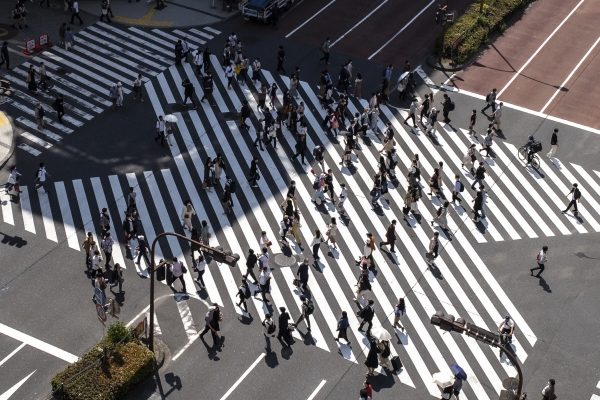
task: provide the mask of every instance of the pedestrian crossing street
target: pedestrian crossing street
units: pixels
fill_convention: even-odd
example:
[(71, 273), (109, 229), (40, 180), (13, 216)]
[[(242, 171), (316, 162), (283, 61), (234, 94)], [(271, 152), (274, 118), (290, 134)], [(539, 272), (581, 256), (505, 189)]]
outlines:
[[(89, 122), (111, 106), (108, 96), (110, 87), (120, 81), (124, 88), (124, 110), (133, 103), (132, 95), (133, 82), (141, 73), (144, 83), (157, 76), (159, 80), (164, 79), (163, 71), (174, 65), (174, 46), (176, 41), (187, 37), (191, 49), (203, 47), (211, 40), (218, 36), (222, 32), (209, 27), (183, 30), (175, 29), (167, 33), (154, 29), (149, 33), (134, 27), (123, 29), (100, 21), (76, 33), (76, 46), (67, 50), (58, 46), (54, 46), (31, 59), (31, 64), (38, 68), (43, 61), (50, 79), (48, 82), (49, 90), (45, 91), (38, 87), (38, 94), (34, 94), (28, 90), (28, 85), (25, 81), (30, 64), (25, 63), (6, 73), (2, 78), (8, 80), (15, 92), (15, 97), (8, 99), (10, 115), (18, 115), (17, 122), (26, 130), (21, 136), (24, 140), (17, 147), (36, 157), (62, 140), (65, 134), (69, 135)], [(57, 123), (57, 114), (51, 105), (59, 94), (63, 94), (65, 111), (64, 124)], [(35, 115), (35, 104), (39, 100), (46, 111), (44, 130), (38, 130)]]
[[(336, 193), (343, 181), (349, 190), (345, 215), (340, 215), (329, 201), (318, 207), (309, 201), (313, 193), (311, 167), (291, 160), (297, 139), (285, 127), (276, 149), (267, 144), (265, 152), (252, 148), (255, 131), (240, 131), (235, 121), (221, 121), (217, 113), (241, 108), (241, 100), (248, 100), (255, 111), (253, 123), (263, 116), (256, 109), (256, 87), (236, 86), (229, 91), (217, 58), (212, 56), (216, 72), (215, 108), (201, 102), (199, 110), (174, 114), (179, 120), (171, 152), (176, 168), (56, 182), (50, 196), (24, 185), (20, 198), (0, 194), (3, 221), (56, 242), (65, 242), (78, 252), (86, 231), (98, 232), (97, 215), (104, 206), (109, 209), (115, 236), (123, 240), (119, 225), (126, 206), (125, 196), (130, 186), (138, 192), (137, 204), (141, 219), (138, 232), (151, 240), (164, 230), (190, 234), (181, 228), (180, 214), (184, 199), (190, 199), (197, 213), (194, 225), (206, 219), (214, 232), (209, 245), (226, 247), (241, 256), (237, 269), (211, 262), (204, 276), (206, 290), (197, 291), (191, 274), (184, 275), (190, 297), (216, 302), (242, 316), (235, 294), (245, 267), (247, 248), (258, 250), (258, 239), (263, 229), (272, 240), (270, 264), (274, 268), (269, 305), (254, 297), (249, 303), (249, 310), (255, 321), (285, 306), (296, 320), (300, 312), (299, 291), (291, 284), (298, 264), (308, 252), (315, 228), (324, 231), (332, 216), (338, 219), (338, 250), (322, 245), (324, 255), (311, 270), (309, 285), (316, 309), (309, 339), (305, 341), (304, 324), (293, 334), (297, 339), (331, 353), (338, 351), (344, 358), (361, 368), (370, 344), (358, 329), (354, 289), (358, 272), (353, 261), (361, 254), (366, 232), (372, 232), (380, 241), (392, 219), (397, 219), (397, 252), (374, 251), (377, 273), (370, 273), (376, 310), (375, 324), (395, 333), (392, 352), (399, 355), (405, 366), (397, 375), (400, 382), (439, 398), (439, 391), (430, 378), (437, 371), (448, 371), (454, 361), (467, 371), (469, 378), (461, 398), (494, 399), (501, 390), (504, 377), (516, 375), (516, 370), (505, 357), (463, 335), (445, 334), (429, 324), (430, 316), (440, 309), (493, 332), (507, 313), (516, 322), (516, 334), (511, 347), (521, 363), (525, 362), (538, 338), (478, 254), (477, 248), (489, 242), (599, 232), (600, 173), (587, 171), (581, 166), (543, 157), (539, 173), (519, 162), (515, 145), (495, 141), (494, 158), (481, 156), (491, 177), (485, 179), (488, 192), (486, 218), (476, 225), (471, 220), (468, 190), (473, 177), (459, 164), (466, 149), (473, 140), (463, 128), (455, 132), (448, 126), (437, 125), (433, 141), (419, 129), (405, 128), (406, 112), (382, 105), (378, 132), (390, 121), (396, 132), (400, 182), (389, 185), (390, 191), (374, 210), (368, 195), (377, 166), (381, 135), (371, 131), (353, 156), (353, 167), (340, 166), (343, 147), (319, 127), (325, 114), (309, 82), (301, 82), (299, 100), (307, 104), (306, 117), (309, 125), (308, 148), (321, 144), (326, 149), (325, 167), (333, 170)], [(419, 205), (420, 215), (402, 219), (404, 174), (414, 153), (421, 155), (423, 186), (439, 161), (445, 162), (443, 194), (449, 199), (455, 170), (461, 174), (465, 187), (463, 207), (451, 206), (448, 219), (451, 236), (429, 223), (440, 204), (439, 198), (424, 196)], [(169, 68), (145, 82), (145, 92), (157, 116), (168, 114), (170, 104), (182, 100), (181, 78), (189, 78), (200, 97), (203, 89), (189, 64)], [(226, 173), (240, 184), (234, 198), (233, 215), (223, 215), (220, 200), (224, 176), (213, 192), (201, 191), (205, 157), (223, 153), (227, 167)], [(303, 249), (295, 241), (287, 245), (277, 242), (282, 203), (290, 181), (295, 179), (302, 220), (301, 232)], [(203, 315), (193, 315), (186, 299), (179, 296), (174, 303), (181, 317), (187, 342), (173, 353), (175, 359), (198, 338), (193, 319), (201, 321)], [(157, 245), (157, 258), (176, 256), (191, 265), (188, 244), (172, 236)], [(559, 212), (569, 203), (565, 195), (576, 180), (583, 195), (579, 217)], [(135, 266), (129, 248), (114, 245), (113, 260), (147, 277), (147, 265)], [(394, 304), (401, 296), (407, 296), (406, 332), (391, 328)], [(341, 311), (348, 311), (352, 347), (333, 340)], [(443, 250), (431, 269), (425, 261), (430, 236), (438, 230)], [(248, 166), (253, 155), (259, 155), (262, 178), (255, 190), (247, 182)], [(262, 81), (286, 89), (290, 80), (263, 70)], [(276, 257), (282, 254), (295, 256), (294, 266), (279, 266)], [(366, 101), (352, 98), (348, 105), (352, 114), (366, 105)], [(152, 41), (159, 44), (173, 39), (160, 35)], [(182, 328), (160, 325), (160, 331)]]

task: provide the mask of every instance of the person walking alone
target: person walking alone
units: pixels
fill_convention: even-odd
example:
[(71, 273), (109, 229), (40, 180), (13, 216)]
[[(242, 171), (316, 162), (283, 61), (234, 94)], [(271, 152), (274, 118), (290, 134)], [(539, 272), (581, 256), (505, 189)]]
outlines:
[(389, 245), (390, 249), (390, 252), (394, 253), (394, 246), (396, 239), (395, 229), (397, 221), (394, 219), (388, 227), (386, 233), (386, 240), (384, 243), (383, 241), (379, 243), (380, 250), (383, 245)]
[(301, 304), (302, 312), (300, 316), (294, 325), (296, 327), (301, 321), (305, 320), (307, 327), (307, 331), (311, 332), (310, 323), (310, 315), (312, 315), (314, 311), (314, 306), (313, 302), (304, 295), (300, 295)]
[(108, 269), (110, 268), (109, 262), (111, 262), (113, 249), (114, 241), (111, 236), (110, 232), (107, 232), (103, 239), (101, 243), (101, 247), (105, 254), (105, 268)]
[(404, 333), (405, 329), (404, 327), (400, 322), (400, 318), (406, 313), (405, 298), (401, 296), (398, 301), (394, 309), (394, 320), (393, 327), (396, 328), (400, 328)]
[(190, 79), (185, 79), (182, 83), (183, 88), (184, 86), (184, 99), (183, 103), (180, 103), (184, 106), (186, 106), (187, 100), (189, 98), (193, 105), (193, 110), (197, 109), (197, 106), (194, 100), (195, 90), (194, 86), (193, 85), (189, 80)]
[[(547, 262), (547, 258), (548, 246), (543, 246), (542, 250), (540, 251), (536, 257), (536, 260), (538, 264), (539, 265), (535, 268), (530, 269), (530, 272), (532, 276), (539, 277), (541, 274), (545, 269), (545, 263)], [(538, 275), (533, 275), (533, 271), (535, 271), (536, 270), (541, 270), (536, 274)]]
[(374, 304), (374, 300), (369, 300), (368, 305), (361, 310), (359, 316), (362, 320), (357, 331), (364, 332), (362, 329), (365, 324), (369, 325), (366, 332), (369, 336), (372, 326), (372, 321), (375, 315)]
[(40, 163), (39, 169), (36, 173), (36, 177), (34, 181), (35, 182), (40, 182), (35, 185), (34, 190), (38, 191), (37, 190), (38, 188), (43, 187), (45, 191), (46, 194), (50, 194), (50, 191), (45, 187), (46, 179), (47, 176), (51, 177), (51, 176), (46, 170), (45, 165), (44, 163)]
[(72, 16), (70, 23), (71, 24), (75, 23), (74, 22), (75, 17), (76, 18), (80, 21), (80, 25), (83, 25), (83, 22), (79, 15), (79, 8), (78, 1), (76, 0), (74, 0), (71, 6)]
[(308, 292), (308, 288), (307, 284), (309, 277), (309, 268), (310, 270), (308, 259), (305, 259), (304, 261), (299, 267), (296, 275), (301, 284), (301, 289), (303, 293), (304, 293)]
[(486, 100), (486, 105), (482, 110), (481, 108), (481, 113), (485, 114), (486, 110), (491, 107), (493, 112), (497, 111), (496, 110), (496, 99), (497, 93), (496, 95), (497, 90), (495, 87), (486, 97), (485, 102)]
[(285, 56), (286, 54), (284, 50), (282, 45), (280, 45), (278, 50), (277, 57), (277, 62), (278, 60), (276, 71), (278, 72), (280, 71), (285, 74), (285, 70), (283, 66), (283, 62), (285, 61)]
[(502, 132), (501, 127), (501, 120), (503, 109), (503, 102), (500, 102), (492, 115), (493, 119), (493, 121), (492, 128), (495, 124), (497, 126), (496, 131)]
[(567, 213), (570, 209), (572, 205), (574, 208), (573, 214), (577, 214), (578, 212), (577, 207), (577, 203), (580, 203), (581, 193), (579, 189), (578, 190), (578, 185), (577, 183), (573, 183), (572, 189), (570, 191), (566, 196), (567, 197), (571, 196), (571, 200), (568, 205), (566, 209), (561, 212), (563, 213)]
[(173, 281), (168, 283), (171, 288), (173, 284), (176, 279), (179, 279), (182, 285), (182, 292), (185, 293), (187, 292), (186, 287), (185, 281), (183, 276), (186, 271), (184, 266), (183, 265), (180, 261), (178, 261), (176, 257), (174, 257), (173, 262), (170, 268), (173, 276)]
[(337, 326), (336, 330), (338, 331), (338, 336), (334, 339), (339, 342), (339, 339), (343, 339), (348, 343), (346, 343), (350, 348), (351, 343), (348, 339), (347, 334), (347, 330), (349, 327), (349, 323), (346, 311), (342, 311), (342, 315), (337, 324)]
[(552, 134), (551, 139), (551, 150), (547, 153), (547, 157), (549, 158), (554, 157), (555, 154), (559, 146), (558, 141), (557, 135), (559, 130), (558, 128), (555, 128)]
[(558, 398), (555, 394), (555, 381), (554, 379), (550, 379), (547, 386), (542, 390), (543, 400), (555, 400)]
[(247, 312), (248, 314), (248, 307), (247, 309), (246, 299), (250, 298), (251, 296), (250, 290), (248, 286), (247, 282), (245, 278), (241, 279), (241, 284), (238, 288), (238, 292), (235, 296), (239, 296), (240, 300), (236, 305), (241, 308), (243, 304), (243, 308), (246, 314)]
[(194, 209), (190, 200), (186, 200), (183, 205), (181, 213), (181, 217), (183, 222), (182, 226), (185, 231), (186, 227), (191, 233), (192, 229), (192, 217), (197, 214), (196, 213)]
[(6, 70), (10, 70), (9, 56), (8, 47), (8, 42), (4, 41), (2, 46), (0, 49), (0, 57), (1, 61), (0, 63), (0, 67), (6, 63)]
[(329, 60), (330, 52), (330, 46), (331, 42), (329, 36), (322, 45), (320, 49), (323, 54), (323, 57), (318, 61), (325, 61), (326, 64), (330, 64)]

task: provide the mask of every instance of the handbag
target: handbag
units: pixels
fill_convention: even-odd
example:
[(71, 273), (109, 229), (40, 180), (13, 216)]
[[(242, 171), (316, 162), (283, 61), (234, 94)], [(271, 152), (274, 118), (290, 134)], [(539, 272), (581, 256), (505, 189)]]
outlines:
[(301, 284), (300, 280), (295, 278), (294, 280), (293, 278), (293, 286), (298, 287), (302, 286), (301, 285)]
[(183, 265), (182, 266), (182, 271), (184, 274), (188, 272), (187, 268)]
[(268, 248), (269, 247), (272, 245), (272, 241), (268, 240), (269, 241), (265, 242), (265, 244)]

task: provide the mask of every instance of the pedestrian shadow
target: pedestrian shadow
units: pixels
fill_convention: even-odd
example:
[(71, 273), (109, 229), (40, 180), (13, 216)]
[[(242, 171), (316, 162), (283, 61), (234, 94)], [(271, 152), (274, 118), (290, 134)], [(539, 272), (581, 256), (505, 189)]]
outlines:
[(596, 260), (600, 259), (600, 258), (596, 258), (587, 256), (586, 254), (581, 252), (576, 252), (578, 253), (572, 253), (576, 256), (580, 258), (586, 258), (592, 260)]
[(550, 293), (552, 293), (552, 291), (550, 287), (545, 280), (545, 279), (540, 276), (538, 277), (539, 281), (539, 284), (545, 292)]
[(301, 337), (303, 341), (304, 345), (309, 346), (315, 346), (316, 344), (314, 339), (312, 336), (311, 332), (307, 331), (306, 333), (301, 332), (299, 329), (296, 329), (296, 330)]
[(245, 325), (251, 325), (254, 319), (253, 318), (250, 313), (245, 313), (249, 316), (247, 316), (243, 314), (242, 315), (238, 317), (238, 321)]
[(123, 293), (114, 292), (113, 289), (114, 288), (110, 288), (111, 293), (114, 295), (114, 299), (117, 303), (118, 305), (122, 307), (124, 305), (125, 297), (125, 291), (121, 292)]
[(281, 357), (287, 360), (290, 360), (292, 355), (293, 355), (293, 350), (291, 346), (293, 343), (293, 339), (291, 339), (290, 346), (282, 346), (281, 353)]
[(435, 261), (432, 260), (428, 266), (428, 268), (433, 276), (437, 279), (441, 281), (442, 280), (444, 280), (443, 276), (441, 272), (437, 266), (436, 267)]
[(383, 389), (388, 389), (392, 387), (396, 384), (393, 372), (389, 370), (385, 370), (386, 375), (380, 374), (368, 377), (368, 379), (371, 384), (374, 391), (377, 392), (381, 391)]
[(181, 380), (179, 376), (175, 375), (171, 372), (164, 375), (165, 382), (170, 386), (170, 389), (162, 394), (163, 398), (167, 398), (171, 393), (175, 391), (175, 390), (180, 391), (182, 388)]
[(28, 242), (21, 237), (19, 236), (13, 236), (5, 234), (4, 235), (4, 236), (0, 242), (3, 244), (5, 244), (19, 248), (21, 248), (26, 245), (27, 245)]
[(265, 358), (265, 362), (268, 367), (272, 368), (276, 368), (279, 364), (278, 360), (277, 355), (276, 353), (270, 350), (267, 350)]

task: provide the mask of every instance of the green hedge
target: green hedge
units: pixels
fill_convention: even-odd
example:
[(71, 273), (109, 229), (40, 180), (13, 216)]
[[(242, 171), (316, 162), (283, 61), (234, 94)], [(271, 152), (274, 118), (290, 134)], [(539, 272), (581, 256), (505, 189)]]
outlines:
[[(63, 383), (65, 388), (58, 392), (60, 398), (67, 400), (75, 399), (84, 400), (109, 400), (121, 398), (136, 385), (148, 377), (154, 370), (155, 365), (154, 356), (144, 345), (128, 336), (124, 337), (122, 327), (110, 330), (107, 336), (107, 349), (110, 354), (105, 362), (99, 361), (103, 354), (101, 350), (104, 345), (103, 341), (86, 353), (76, 362), (57, 374), (51, 381), (53, 390), (59, 389)], [(116, 338), (125, 339), (121, 344), (113, 344)]]
[(456, 63), (462, 64), (476, 54), (481, 46), (487, 43), (491, 34), (497, 31), (503, 31), (506, 27), (507, 21), (517, 12), (535, 0), (485, 0), (483, 13), (479, 13), (480, 7), (480, 1), (476, 0), (473, 4), (471, 4), (455, 22), (447, 29), (444, 41), (444, 56), (449, 57), (452, 46), (454, 46), (453, 52), (453, 58)]

